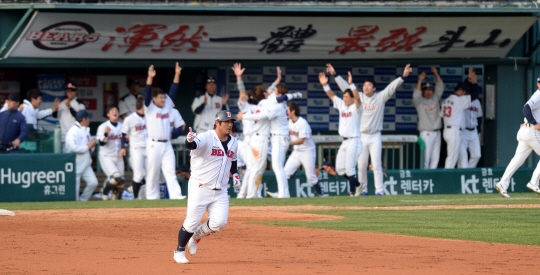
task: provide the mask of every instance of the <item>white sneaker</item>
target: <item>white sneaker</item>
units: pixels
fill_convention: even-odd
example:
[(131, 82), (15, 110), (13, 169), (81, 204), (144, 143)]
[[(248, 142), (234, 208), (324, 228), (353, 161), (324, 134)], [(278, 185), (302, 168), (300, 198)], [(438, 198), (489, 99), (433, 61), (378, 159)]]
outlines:
[(177, 198), (174, 199), (178, 200), (182, 200), (187, 198), (187, 196), (182, 196), (184, 195), (181, 196)]
[(510, 198), (510, 197), (507, 193), (507, 192), (504, 188), (501, 183), (497, 183), (495, 187), (498, 192), (499, 192), (502, 197), (506, 198)]
[(269, 197), (274, 198), (278, 198), (278, 196), (277, 192), (268, 192), (267, 190), (266, 195)]
[(191, 237), (188, 243), (188, 251), (191, 255), (195, 255), (197, 250), (197, 245), (200, 240), (201, 239), (197, 240), (197, 241), (192, 238)]
[(530, 182), (525, 186), (529, 189), (538, 194), (540, 194), (540, 188), (539, 186), (534, 184)]
[(363, 190), (365, 189), (366, 185), (365, 183), (359, 183), (361, 184), (357, 187), (356, 187), (354, 196), (360, 196)]
[(177, 263), (184, 264), (188, 264), (189, 262), (185, 256), (185, 251), (181, 251), (175, 250), (174, 253), (174, 259)]

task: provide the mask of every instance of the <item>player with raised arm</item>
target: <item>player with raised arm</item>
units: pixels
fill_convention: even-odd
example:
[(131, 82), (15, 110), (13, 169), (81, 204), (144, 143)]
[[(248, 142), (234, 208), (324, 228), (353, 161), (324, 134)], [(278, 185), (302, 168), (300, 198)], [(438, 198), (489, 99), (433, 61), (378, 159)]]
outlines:
[(152, 91), (152, 85), (153, 79), (156, 75), (153, 64), (149, 68), (147, 81), (145, 91), (145, 114), (147, 123), (148, 135), (147, 144), (146, 197), (150, 200), (160, 199), (159, 180), (159, 171), (162, 171), (166, 180), (168, 192), (171, 199), (185, 199), (186, 197), (182, 195), (180, 187), (175, 173), (176, 163), (174, 152), (170, 141), (171, 133), (170, 125), (171, 109), (175, 107), (173, 101), (175, 98), (178, 90), (180, 74), (182, 69), (176, 62), (174, 79), (168, 95), (162, 90), (156, 90)]
[(418, 117), (418, 131), (420, 132), (420, 136), (426, 145), (424, 152), (424, 158), (423, 169), (436, 169), (439, 162), (440, 155), (441, 137), (442, 120), (440, 114), (440, 100), (444, 91), (444, 84), (435, 67), (431, 67), (431, 71), (436, 77), (435, 89), (430, 82), (422, 83), (426, 76), (426, 72), (422, 72), (419, 76), (418, 82), (413, 93), (413, 102), (417, 111)]
[[(196, 253), (199, 241), (204, 237), (217, 232), (224, 228), (227, 222), (229, 209), (228, 189), (229, 173), (233, 175), (233, 183), (235, 188), (240, 188), (240, 179), (237, 172), (237, 139), (230, 135), (235, 120), (229, 111), (221, 111), (216, 114), (215, 119), (214, 129), (198, 135), (194, 134), (190, 126), (185, 145), (190, 151), (192, 172), (189, 181), (189, 196), (186, 217), (178, 235), (178, 245), (174, 253), (174, 258), (177, 263), (189, 263), (185, 255), (186, 244), (188, 247), (188, 251), (192, 256)], [(201, 225), (201, 220), (206, 210), (208, 213), (208, 220)]]
[[(362, 151), (362, 145), (360, 129), (360, 125), (362, 110), (361, 108), (362, 104), (355, 86), (352, 82), (352, 75), (350, 78), (352, 89), (346, 89), (343, 94), (343, 100), (335, 95), (328, 84), (328, 78), (323, 71), (319, 75), (319, 80), (323, 88), (327, 95), (333, 103), (333, 107), (339, 111), (339, 126), (338, 133), (343, 139), (336, 156), (336, 171), (338, 175), (346, 177), (349, 181), (350, 187), (349, 195), (354, 196), (359, 196), (361, 191), (365, 188), (365, 182), (358, 182), (356, 175), (356, 162)], [(335, 72), (331, 64), (327, 64), (327, 72)], [(356, 90), (356, 97), (354, 92)]]

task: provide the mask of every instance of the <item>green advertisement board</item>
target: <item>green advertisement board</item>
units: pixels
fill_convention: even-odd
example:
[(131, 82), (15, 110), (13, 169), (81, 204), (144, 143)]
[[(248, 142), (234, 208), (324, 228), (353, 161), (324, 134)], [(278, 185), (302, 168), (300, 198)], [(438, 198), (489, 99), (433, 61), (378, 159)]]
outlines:
[(47, 154), (0, 154), (0, 202), (50, 201), (73, 201), (76, 199), (75, 192), (75, 181), (76, 177), (75, 160), (75, 154)]
[[(446, 169), (424, 170), (388, 170), (384, 179), (384, 195), (435, 194), (470, 194), (497, 193), (495, 186), (500, 180), (506, 168), (476, 168), (474, 169)], [(349, 185), (348, 180), (340, 176), (332, 176), (322, 171), (319, 175), (319, 180), (324, 194), (331, 196), (346, 196), (349, 192)], [(289, 189), (291, 197), (311, 197), (316, 196), (316, 190), (307, 182), (304, 172), (297, 172), (289, 181)], [(510, 182), (508, 193), (531, 192), (526, 186), (532, 176), (533, 168), (521, 168), (514, 175)], [(262, 196), (266, 197), (266, 191), (277, 192), (277, 186), (276, 178), (273, 173), (269, 172), (264, 174), (262, 182), (263, 189)], [(368, 195), (375, 195), (373, 175), (373, 171), (368, 171)], [(238, 191), (233, 188), (231, 181), (228, 190), (231, 198), (235, 198)]]

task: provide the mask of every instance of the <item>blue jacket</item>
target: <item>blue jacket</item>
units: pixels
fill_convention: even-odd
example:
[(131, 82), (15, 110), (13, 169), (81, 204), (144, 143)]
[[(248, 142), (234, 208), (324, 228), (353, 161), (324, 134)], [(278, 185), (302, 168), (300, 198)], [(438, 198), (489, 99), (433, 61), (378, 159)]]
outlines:
[(10, 147), (13, 141), (18, 138), (22, 142), (26, 138), (28, 134), (28, 130), (26, 122), (24, 115), (17, 110), (8, 110), (0, 113), (0, 146)]

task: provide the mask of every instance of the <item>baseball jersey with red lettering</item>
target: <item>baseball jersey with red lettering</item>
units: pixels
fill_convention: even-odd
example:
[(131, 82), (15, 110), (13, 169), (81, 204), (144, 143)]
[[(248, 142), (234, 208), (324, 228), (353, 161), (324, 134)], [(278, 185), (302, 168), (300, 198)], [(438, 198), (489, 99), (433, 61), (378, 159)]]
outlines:
[(171, 109), (175, 106), (173, 102), (167, 94), (166, 99), (164, 106), (161, 108), (157, 107), (151, 100), (149, 106), (145, 106), (145, 113), (147, 124), (148, 138), (158, 140), (169, 140), (170, 138), (171, 129), (170, 125)]
[(146, 119), (135, 112), (125, 118), (122, 128), (122, 133), (129, 135), (129, 143), (132, 149), (134, 147), (142, 148), (146, 147), (147, 134)]
[(465, 120), (465, 116), (464, 111), (471, 107), (471, 96), (469, 95), (458, 96), (454, 94), (452, 94), (442, 102), (440, 114), (443, 118), (445, 126), (451, 126), (458, 127), (463, 129), (466, 125)]
[(118, 156), (121, 149), (122, 126), (122, 122), (118, 122), (116, 127), (109, 121), (104, 122), (98, 127), (96, 136), (99, 141), (103, 140), (105, 136), (105, 128), (108, 127), (111, 129), (107, 136), (105, 145), (100, 146), (99, 151), (99, 155), (110, 156)]
[(289, 121), (289, 134), (291, 141), (295, 141), (301, 138), (305, 138), (304, 143), (297, 145), (293, 145), (293, 149), (297, 151), (307, 151), (315, 149), (315, 145), (312, 138), (312, 131), (310, 126), (308, 122), (303, 118), (299, 117), (296, 122), (293, 122), (291, 118)]
[(193, 179), (197, 184), (201, 184), (206, 187), (212, 189), (227, 189), (228, 185), (230, 170), (233, 161), (237, 161), (237, 151), (238, 143), (236, 138), (230, 135), (228, 136), (227, 151), (223, 146), (221, 141), (214, 130), (210, 130), (195, 137), (194, 141), (197, 145), (197, 149), (191, 150), (191, 174), (190, 183)]
[(185, 124), (185, 122), (179, 112), (176, 108), (172, 108), (171, 111), (170, 124), (171, 132), (176, 128), (178, 128)]
[(361, 107), (357, 107), (355, 103), (347, 106), (341, 98), (334, 96), (333, 107), (339, 111), (339, 127), (338, 132), (340, 136), (348, 138), (359, 137), (361, 136), (360, 131), (360, 126), (362, 111)]

